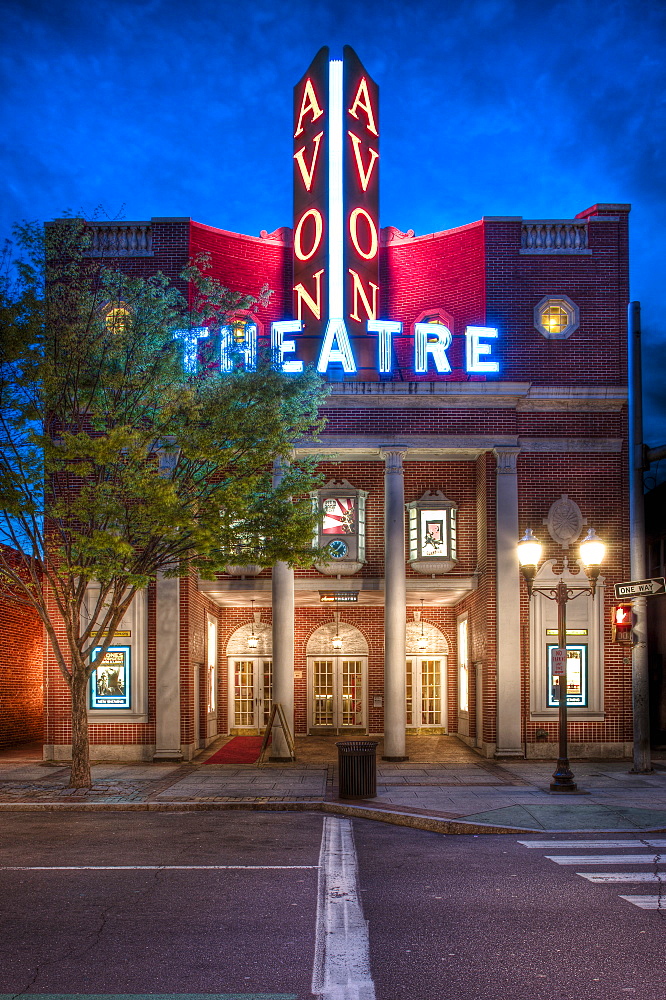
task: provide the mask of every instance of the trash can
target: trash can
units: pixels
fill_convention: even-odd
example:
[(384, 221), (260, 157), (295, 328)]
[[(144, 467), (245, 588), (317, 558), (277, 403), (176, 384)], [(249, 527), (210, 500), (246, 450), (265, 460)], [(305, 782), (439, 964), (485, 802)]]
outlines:
[(339, 776), (338, 781), (340, 798), (367, 798), (376, 796), (376, 749), (378, 741), (359, 740), (336, 742), (338, 753)]

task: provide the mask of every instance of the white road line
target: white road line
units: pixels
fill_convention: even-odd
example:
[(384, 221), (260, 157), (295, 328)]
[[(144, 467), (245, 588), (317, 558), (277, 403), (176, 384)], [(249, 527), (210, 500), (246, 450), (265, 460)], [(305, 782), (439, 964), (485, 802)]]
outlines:
[(620, 895), (621, 898), (642, 909), (658, 910), (662, 910), (666, 911), (666, 898), (659, 896)]
[(606, 855), (544, 856), (558, 865), (599, 864), (655, 864), (662, 861), (666, 862), (664, 855), (644, 854), (636, 854), (634, 855)]
[(0, 866), (0, 871), (124, 871), (147, 870), (153, 871), (188, 870), (242, 870), (246, 871), (257, 870), (289, 870), (318, 869), (319, 865), (182, 865), (145, 865), (119, 866), (84, 865), (80, 866)]
[(618, 883), (622, 882), (643, 883), (655, 882), (662, 884), (666, 884), (666, 872), (661, 873), (643, 872), (613, 873), (587, 873), (577, 872), (576, 874), (594, 883)]
[(351, 821), (343, 818), (325, 816), (320, 850), (315, 951), (311, 989), (313, 994), (323, 1000), (375, 1000), (375, 990), (370, 968), (368, 928), (359, 899), (357, 865)]
[(655, 839), (641, 838), (641, 841), (631, 840), (601, 840), (579, 841), (557, 841), (549, 840), (527, 841), (518, 840), (518, 843), (528, 848), (555, 849), (630, 849), (634, 848), (639, 849), (646, 847), (659, 848), (666, 848), (666, 839)]

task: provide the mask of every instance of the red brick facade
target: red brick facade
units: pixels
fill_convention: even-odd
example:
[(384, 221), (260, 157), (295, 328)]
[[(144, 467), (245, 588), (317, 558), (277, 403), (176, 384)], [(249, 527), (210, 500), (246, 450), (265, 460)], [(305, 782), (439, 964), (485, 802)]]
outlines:
[(19, 605), (6, 594), (0, 592), (0, 632), (3, 637), (4, 654), (0, 671), (0, 748), (42, 739), (44, 727), (44, 629), (41, 621), (33, 609)]
[[(508, 670), (519, 676), (520, 701), (511, 708), (521, 739), (513, 753), (551, 754), (557, 731), (556, 713), (535, 702), (535, 678), (544, 665), (534, 659), (534, 616), (521, 583), (519, 624), (512, 630), (498, 619), (498, 551), (498, 449), (515, 453), (517, 532), (533, 527), (561, 569), (563, 556), (576, 556), (550, 539), (545, 521), (553, 504), (566, 494), (608, 545), (603, 572), (603, 627), (595, 639), (591, 616), (587, 626), (590, 642), (600, 645), (598, 684), (586, 711), (570, 710), (569, 736), (575, 753), (626, 755), (631, 742), (631, 666), (610, 638), (609, 620), (613, 583), (628, 576), (626, 310), (628, 299), (628, 205), (598, 205), (567, 222), (526, 223), (518, 218), (488, 218), (451, 231), (416, 238), (385, 229), (380, 266), (380, 315), (404, 324), (394, 342), (395, 368), (375, 382), (336, 381), (324, 412), (327, 422), (321, 441), (325, 479), (345, 480), (366, 493), (366, 559), (356, 574), (337, 579), (314, 568), (295, 573), (294, 727), (297, 735), (308, 732), (308, 681), (314, 667), (308, 644), (317, 628), (333, 621), (333, 608), (317, 604), (317, 588), (359, 589), (359, 604), (340, 606), (340, 622), (357, 628), (368, 648), (366, 732), (383, 732), (384, 652), (384, 448), (404, 451), (404, 499), (407, 504), (438, 489), (457, 505), (458, 564), (435, 582), (406, 565), (406, 621), (435, 625), (449, 648), (448, 658), (441, 653), (447, 709), (440, 726), (490, 754), (503, 742), (496, 729)], [(235, 726), (229, 675), (234, 659), (242, 659), (237, 631), (252, 622), (251, 600), (262, 624), (271, 624), (270, 569), (253, 578), (223, 577), (211, 590), (193, 578), (181, 581), (179, 612), (180, 744), (185, 757)], [(258, 238), (224, 232), (185, 219), (152, 221), (152, 255), (118, 258), (119, 265), (147, 275), (161, 269), (176, 281), (189, 256), (210, 253), (213, 274), (231, 289), (257, 295), (265, 283), (274, 290), (269, 305), (253, 309), (261, 338), (270, 336), (270, 323), (291, 316), (292, 263), (289, 230)], [(104, 755), (151, 756), (159, 736), (156, 588), (148, 594), (144, 663), (147, 695), (143, 719), (91, 724), (91, 743)], [(454, 336), (448, 352), (451, 373), (414, 373), (413, 324), (436, 314)], [(566, 339), (549, 339), (535, 328), (534, 306), (546, 297), (564, 296), (579, 309), (579, 327)], [(46, 753), (63, 755), (68, 738), (67, 694), (50, 658)], [(467, 373), (465, 366), (465, 331), (468, 325), (498, 329), (492, 356), (501, 363), (498, 374)], [(469, 712), (459, 713), (457, 621), (466, 614), (469, 628)], [(217, 706), (209, 713), (207, 615), (217, 620)], [(566, 227), (584, 241), (573, 250), (557, 242)], [(516, 652), (514, 664), (502, 650), (510, 639)], [(519, 580), (517, 562), (511, 587)]]

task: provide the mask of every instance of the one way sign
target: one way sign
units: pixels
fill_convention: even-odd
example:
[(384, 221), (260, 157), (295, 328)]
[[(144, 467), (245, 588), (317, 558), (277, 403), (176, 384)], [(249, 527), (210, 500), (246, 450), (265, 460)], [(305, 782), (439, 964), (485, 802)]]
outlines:
[(638, 596), (649, 596), (666, 593), (666, 580), (663, 578), (653, 578), (648, 580), (624, 582), (615, 585), (615, 594), (616, 598), (628, 598)]

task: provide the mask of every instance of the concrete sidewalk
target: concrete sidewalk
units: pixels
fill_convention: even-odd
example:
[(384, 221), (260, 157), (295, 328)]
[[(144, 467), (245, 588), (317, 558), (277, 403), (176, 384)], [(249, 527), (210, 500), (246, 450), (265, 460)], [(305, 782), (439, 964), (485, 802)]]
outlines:
[(336, 741), (342, 737), (297, 737), (297, 761), (291, 764), (233, 765), (208, 764), (204, 762), (228, 739), (223, 737), (189, 763), (94, 764), (92, 789), (76, 790), (68, 788), (69, 767), (42, 761), (38, 745), (0, 752), (0, 810), (127, 809), (148, 810), (237, 809), (326, 811), (448, 833), (547, 832), (666, 832), (666, 753), (655, 754), (652, 775), (632, 775), (630, 761), (572, 761), (572, 769), (581, 794), (563, 795), (548, 792), (554, 761), (487, 761), (452, 736), (408, 737), (409, 762), (388, 763), (381, 760), (381, 740), (377, 750), (377, 797), (365, 800), (338, 799)]

